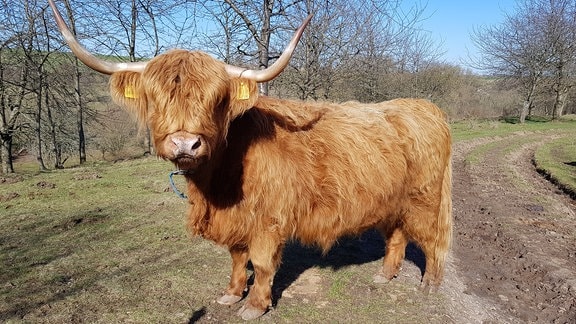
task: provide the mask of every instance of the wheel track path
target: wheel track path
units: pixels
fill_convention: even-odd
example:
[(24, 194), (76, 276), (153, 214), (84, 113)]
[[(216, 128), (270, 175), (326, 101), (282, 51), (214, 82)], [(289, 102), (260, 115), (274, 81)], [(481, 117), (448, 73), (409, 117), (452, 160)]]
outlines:
[(464, 294), (481, 298), (491, 312), (468, 318), (468, 322), (500, 322), (516, 323), (535, 322), (568, 323), (576, 319), (576, 250), (576, 210), (574, 202), (537, 174), (531, 162), (534, 150), (541, 145), (560, 136), (574, 136), (564, 132), (560, 133), (518, 132), (506, 137), (487, 138), (456, 142), (454, 146), (454, 206), (455, 228), (453, 255), (457, 275), (465, 286)]

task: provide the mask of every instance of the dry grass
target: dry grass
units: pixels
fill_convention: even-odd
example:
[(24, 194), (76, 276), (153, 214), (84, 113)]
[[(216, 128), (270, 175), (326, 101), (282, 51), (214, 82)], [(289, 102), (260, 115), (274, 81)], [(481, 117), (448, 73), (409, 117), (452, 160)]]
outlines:
[[(169, 163), (148, 158), (115, 163), (97, 163), (87, 166), (44, 173), (34, 172), (34, 165), (18, 165), (19, 175), (3, 178), (0, 188), (0, 297), (0, 322), (167, 322), (172, 323), (195, 322), (234, 322), (239, 320), (235, 314), (240, 305), (222, 306), (214, 303), (228, 282), (230, 259), (226, 250), (200, 238), (190, 238), (185, 229), (184, 216), (187, 203), (168, 190), (168, 173), (172, 168)], [(378, 270), (383, 252), (383, 243), (378, 235), (369, 234), (361, 239), (343, 240), (324, 258), (316, 249), (290, 244), (286, 249), (283, 263), (274, 282), (275, 308), (262, 319), (269, 322), (306, 322), (356, 320), (371, 322), (379, 320), (383, 314), (427, 314), (425, 318), (440, 319), (445, 312), (443, 296), (426, 297), (415, 289), (420, 279), (417, 257), (413, 257), (405, 268), (414, 270), (386, 287), (372, 284), (372, 274)], [(432, 306), (426, 300), (431, 299), (433, 312), (421, 310)], [(424, 319), (419, 315), (409, 315), (413, 320)]]

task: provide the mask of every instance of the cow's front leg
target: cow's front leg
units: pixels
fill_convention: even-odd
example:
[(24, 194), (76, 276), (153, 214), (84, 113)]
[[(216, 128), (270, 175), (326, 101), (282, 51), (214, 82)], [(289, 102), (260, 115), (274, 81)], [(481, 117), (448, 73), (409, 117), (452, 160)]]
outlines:
[(395, 228), (391, 234), (384, 234), (387, 232), (381, 231), (381, 232), (386, 238), (386, 250), (381, 271), (374, 276), (374, 281), (377, 283), (385, 283), (391, 280), (398, 275), (400, 268), (405, 256), (405, 251), (408, 243), (408, 239), (401, 228)]
[(249, 320), (257, 318), (264, 314), (272, 304), (271, 295), (271, 290), (273, 278), (281, 259), (282, 247), (280, 241), (270, 237), (266, 238), (261, 237), (250, 246), (250, 257), (254, 270), (254, 283), (249, 292), (248, 297), (245, 303), (238, 313), (244, 320)]
[(229, 249), (232, 259), (232, 271), (229, 284), (224, 295), (217, 300), (218, 303), (225, 305), (231, 305), (241, 300), (247, 283), (247, 276), (246, 269), (249, 255), (246, 248), (231, 247)]

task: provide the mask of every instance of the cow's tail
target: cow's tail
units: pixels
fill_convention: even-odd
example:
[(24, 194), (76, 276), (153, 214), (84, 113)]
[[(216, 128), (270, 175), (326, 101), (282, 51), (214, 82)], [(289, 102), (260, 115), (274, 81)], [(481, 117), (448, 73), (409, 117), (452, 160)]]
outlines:
[(439, 285), (444, 272), (444, 264), (445, 266), (447, 256), (451, 247), (452, 239), (452, 230), (453, 226), (452, 221), (452, 197), (451, 193), (452, 185), (452, 166), (450, 160), (449, 160), (445, 169), (442, 184), (441, 198), (438, 219), (438, 230), (436, 234), (435, 247), (435, 263), (434, 268), (439, 271), (436, 284)]

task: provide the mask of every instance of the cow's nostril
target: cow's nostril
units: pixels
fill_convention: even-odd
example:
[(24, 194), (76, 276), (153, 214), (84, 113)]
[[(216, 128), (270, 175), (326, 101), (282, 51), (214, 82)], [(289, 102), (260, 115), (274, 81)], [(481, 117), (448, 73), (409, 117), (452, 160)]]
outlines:
[(196, 139), (198, 140), (194, 143), (193, 144), (191, 148), (193, 150), (195, 150), (201, 146), (201, 141), (200, 139)]

